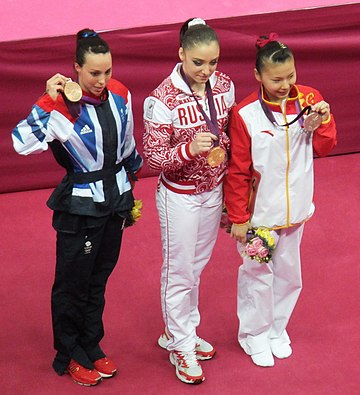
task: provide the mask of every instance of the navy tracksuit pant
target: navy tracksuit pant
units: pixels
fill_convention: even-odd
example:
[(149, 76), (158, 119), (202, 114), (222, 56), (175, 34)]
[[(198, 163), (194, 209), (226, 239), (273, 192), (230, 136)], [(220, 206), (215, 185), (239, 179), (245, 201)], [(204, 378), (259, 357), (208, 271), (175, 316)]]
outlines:
[(119, 255), (123, 230), (123, 218), (115, 215), (99, 219), (98, 226), (82, 227), (75, 233), (57, 232), (56, 272), (52, 292), (52, 314), (54, 341), (54, 346), (57, 351), (53, 366), (57, 374), (63, 374), (71, 358), (88, 368), (93, 369), (92, 362), (105, 356), (99, 345), (100, 340), (104, 337), (104, 330), (102, 318), (105, 304), (104, 295), (107, 281), (117, 262)]

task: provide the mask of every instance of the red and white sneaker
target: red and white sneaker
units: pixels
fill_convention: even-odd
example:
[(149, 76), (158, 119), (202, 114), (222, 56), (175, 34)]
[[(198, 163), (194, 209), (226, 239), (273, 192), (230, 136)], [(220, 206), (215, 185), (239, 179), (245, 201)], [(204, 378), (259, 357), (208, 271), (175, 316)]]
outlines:
[(117, 368), (113, 361), (112, 361), (106, 357), (100, 359), (93, 362), (95, 368), (102, 378), (110, 378), (114, 376), (117, 372)]
[[(213, 358), (216, 352), (216, 351), (212, 345), (203, 339), (197, 336), (196, 339), (196, 346), (195, 350), (196, 354), (196, 358), (199, 360), (208, 360)], [(166, 331), (159, 337), (158, 342), (159, 346), (165, 349), (169, 338), (166, 332)]]
[(98, 372), (97, 370), (90, 370), (84, 367), (77, 362), (73, 360), (71, 360), (67, 368), (68, 373), (69, 373), (75, 383), (86, 386), (94, 386), (101, 382), (101, 376)]
[(169, 356), (170, 362), (175, 366), (176, 370), (176, 374), (179, 379), (183, 382), (190, 384), (198, 384), (202, 383), (205, 379), (203, 374), (202, 369), (196, 357), (195, 351), (191, 352), (184, 352), (172, 351)]

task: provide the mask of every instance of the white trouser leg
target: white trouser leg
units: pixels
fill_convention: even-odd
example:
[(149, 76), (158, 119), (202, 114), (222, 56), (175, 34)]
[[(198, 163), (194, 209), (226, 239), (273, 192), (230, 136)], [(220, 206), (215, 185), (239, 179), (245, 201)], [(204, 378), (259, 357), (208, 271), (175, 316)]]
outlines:
[(243, 264), (239, 267), (238, 278), (238, 317), (240, 321), (239, 338), (240, 344), (248, 354), (255, 354), (264, 350), (268, 345), (268, 338), (273, 318), (273, 294), (272, 290), (273, 280), (273, 272), (270, 264), (262, 264), (244, 257)]
[(198, 291), (201, 272), (209, 261), (216, 239), (219, 227), (222, 203), (222, 190), (221, 186), (210, 192), (205, 192), (198, 195), (185, 195), (174, 193), (161, 184), (155, 198), (159, 214), (162, 240), (163, 263), (161, 271), (161, 295), (162, 309), (164, 321), (171, 338), (167, 346), (168, 350), (189, 351), (195, 349), (196, 339), (196, 328), (200, 321), (200, 317), (198, 309)]
[(268, 264), (262, 264), (244, 257), (243, 262), (239, 269), (238, 282), (238, 316), (240, 321), (239, 342), (248, 354), (255, 354), (263, 351), (270, 345), (270, 339), (282, 339), (283, 342), (290, 343), (285, 329), (299, 296), (301, 289), (301, 269), (299, 248), (304, 225), (280, 230), (272, 233), (275, 239), (276, 247), (272, 261)]
[(290, 344), (290, 340), (286, 332), (286, 327), (300, 294), (302, 287), (301, 262), (300, 255), (300, 246), (304, 225), (294, 227), (281, 230), (277, 246), (277, 250), (273, 258), (274, 282), (273, 286), (274, 290), (274, 318), (270, 335), (270, 339), (278, 339), (285, 343)]
[(201, 272), (209, 261), (217, 239), (222, 210), (222, 186), (218, 186), (215, 190), (203, 196), (202, 206), (200, 213), (200, 217), (197, 236), (197, 241), (195, 247), (194, 275), (197, 280), (191, 292), (191, 297), (190, 301), (191, 305), (191, 320), (196, 330), (200, 322), (200, 316), (198, 308), (199, 286)]

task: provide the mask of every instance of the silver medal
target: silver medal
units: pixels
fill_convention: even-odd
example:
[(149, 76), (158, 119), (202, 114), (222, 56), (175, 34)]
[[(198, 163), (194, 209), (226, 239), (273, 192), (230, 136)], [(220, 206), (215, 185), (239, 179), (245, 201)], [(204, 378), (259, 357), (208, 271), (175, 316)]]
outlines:
[(320, 114), (316, 112), (312, 112), (305, 118), (304, 123), (304, 127), (305, 131), (310, 133), (311, 132), (315, 131), (321, 124), (322, 122), (322, 118)]

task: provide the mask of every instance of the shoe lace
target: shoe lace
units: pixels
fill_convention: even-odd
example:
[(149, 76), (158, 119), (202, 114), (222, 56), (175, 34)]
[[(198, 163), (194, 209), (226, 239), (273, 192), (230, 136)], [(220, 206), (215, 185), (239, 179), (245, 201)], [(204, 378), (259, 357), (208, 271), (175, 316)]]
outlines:
[(192, 352), (177, 352), (177, 355), (180, 361), (181, 366), (185, 368), (190, 368), (194, 366), (198, 366), (198, 362), (197, 360), (195, 351), (190, 351)]
[(196, 346), (200, 346), (201, 344), (205, 342), (204, 339), (200, 338), (202, 337), (196, 336)]

